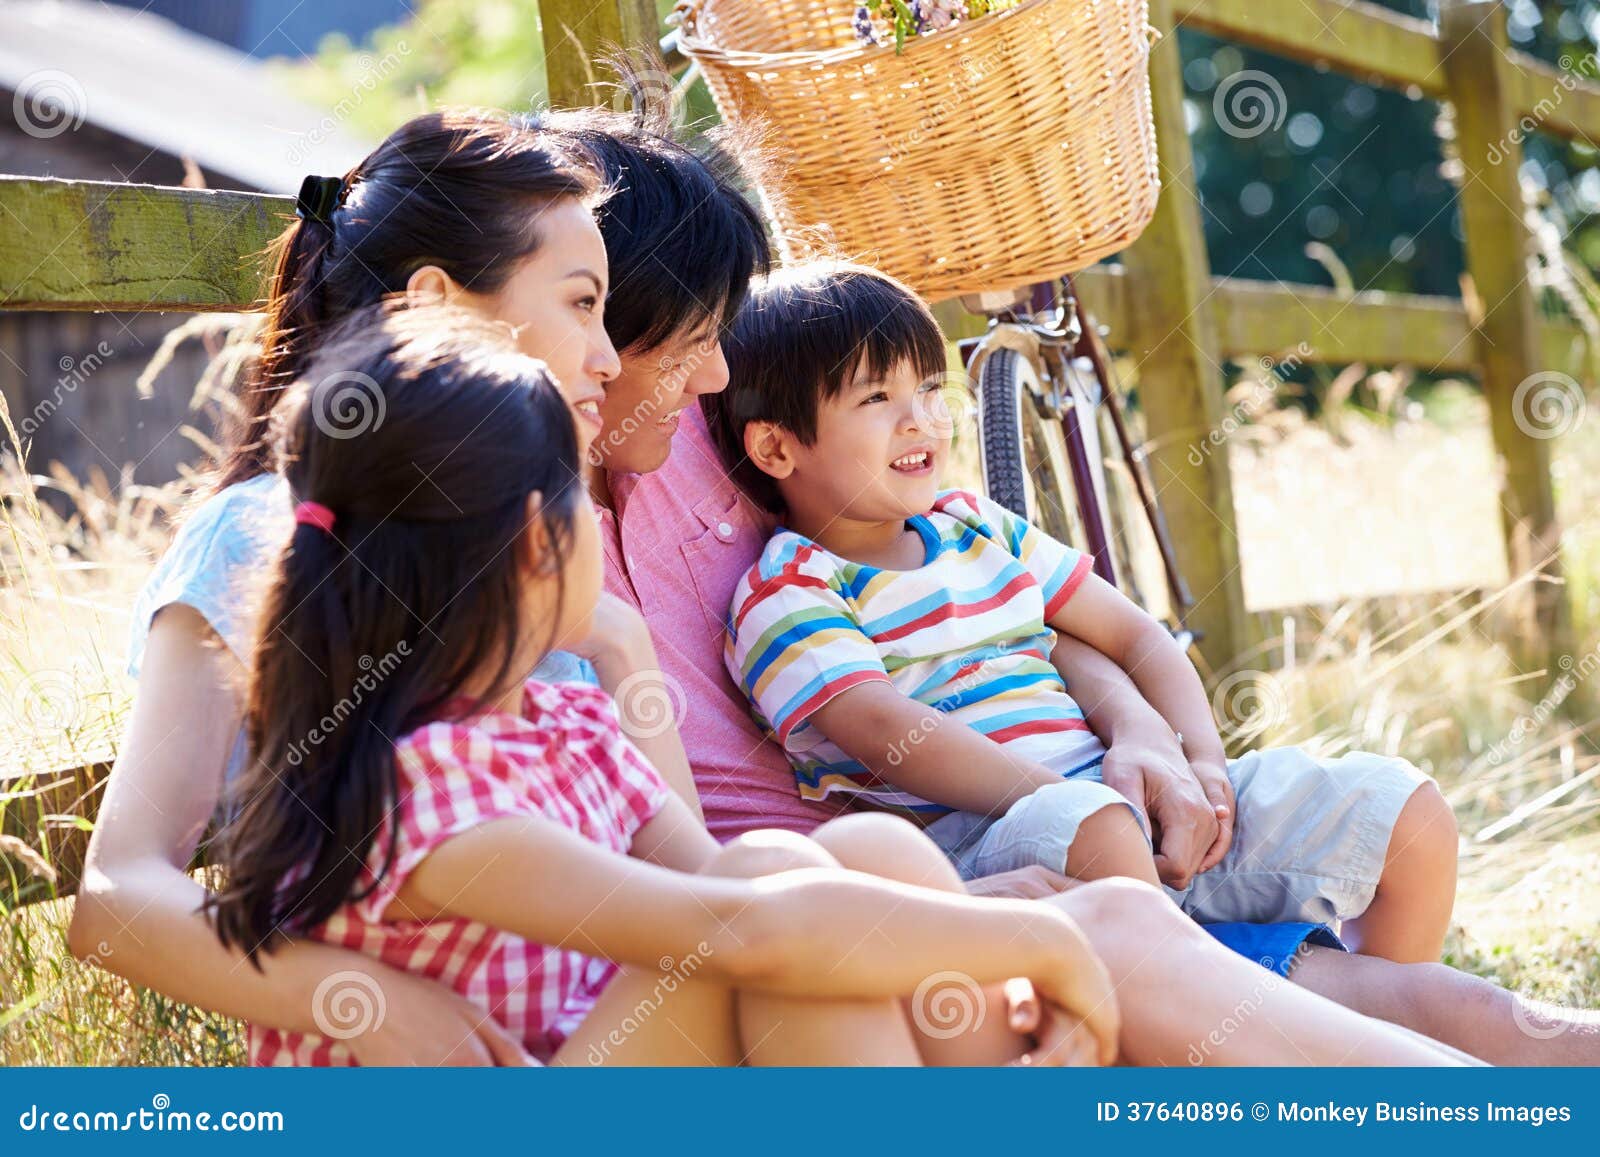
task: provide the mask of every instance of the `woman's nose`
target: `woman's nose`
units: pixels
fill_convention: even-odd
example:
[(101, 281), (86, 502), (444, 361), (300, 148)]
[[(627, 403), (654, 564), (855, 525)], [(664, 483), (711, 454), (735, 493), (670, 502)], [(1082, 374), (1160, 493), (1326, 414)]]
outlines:
[(621, 369), (620, 358), (607, 332), (600, 326), (598, 338), (591, 342), (585, 364), (585, 371), (596, 379), (605, 382), (613, 380), (620, 374)]

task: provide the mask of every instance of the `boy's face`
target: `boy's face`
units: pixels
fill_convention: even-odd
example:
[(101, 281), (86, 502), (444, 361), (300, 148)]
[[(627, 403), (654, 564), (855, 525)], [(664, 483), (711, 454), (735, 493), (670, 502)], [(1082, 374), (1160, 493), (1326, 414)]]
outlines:
[(900, 362), (884, 377), (874, 377), (862, 364), (841, 392), (820, 405), (815, 442), (808, 447), (794, 440), (795, 472), (781, 484), (786, 502), (860, 521), (890, 521), (925, 512), (932, 508), (951, 441), (951, 430), (939, 377), (924, 379), (909, 361)]

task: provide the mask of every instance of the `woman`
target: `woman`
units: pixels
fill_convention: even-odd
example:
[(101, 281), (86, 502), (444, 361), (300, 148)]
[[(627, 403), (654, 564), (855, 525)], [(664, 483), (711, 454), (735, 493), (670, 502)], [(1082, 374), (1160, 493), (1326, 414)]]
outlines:
[[(239, 734), (237, 683), (252, 564), (290, 524), (261, 441), (279, 392), (304, 366), (307, 352), (327, 323), (392, 293), (450, 297), (512, 325), (522, 347), (546, 359), (592, 438), (600, 391), (619, 376), (619, 362), (602, 322), (606, 255), (584, 202), (593, 182), (552, 140), (485, 117), (440, 115), (413, 120), (343, 180), (312, 185), (279, 248), (264, 357), (246, 399), (246, 422), (221, 475), (222, 487), (187, 525), (141, 602), (134, 659), (141, 679), (133, 717), (106, 795), (72, 929), (74, 951), (177, 999), (292, 1032), (316, 1032), (326, 1017), (327, 980), (340, 971), (363, 970), (386, 992), (386, 1016), (348, 1044), (361, 1063), (520, 1063), (523, 1050), (465, 1001), (429, 983), (327, 945), (297, 942), (255, 969), (238, 950), (222, 948), (201, 909), (205, 891), (183, 872), (217, 806)], [(1215, 949), (1154, 897), (1114, 886), (1083, 888), (1067, 896), (1064, 911), (1110, 925), (1146, 919), (1172, 938), (1155, 959), (1117, 975), (1125, 1003), (1149, 1011), (1124, 1033), (1124, 1053), (1140, 1060), (1177, 1060), (1175, 1027), (1196, 1033), (1260, 981), (1253, 965)], [(1371, 1045), (1368, 1059), (1439, 1056), (1319, 1001), (1287, 990), (1271, 994), (1270, 1011), (1218, 1058), (1289, 1062), (1279, 1034), (1310, 1042), (1305, 1059), (1337, 1060), (1327, 1041), (1355, 1036)], [(695, 795), (675, 728), (657, 728), (641, 745), (679, 795)], [(617, 672), (660, 667), (653, 654), (612, 655), (608, 650), (635, 635), (601, 626), (598, 644), (584, 644), (603, 685)], [(657, 415), (648, 436), (670, 438), (676, 413), (701, 363), (676, 385), (647, 392), (629, 417)], [(355, 380), (348, 399), (373, 410), (330, 407), (329, 422), (381, 421), (381, 395), (364, 394)], [(862, 840), (864, 848), (828, 848), (840, 861), (866, 869), (881, 841)], [(1187, 974), (1205, 988), (1179, 1010), (1158, 1010)], [(649, 683), (609, 686), (627, 711), (631, 693), (660, 691)], [(698, 349), (713, 367), (721, 355), (709, 340)], [(734, 278), (716, 306), (735, 305)], [(914, 859), (879, 865), (904, 874)], [(619, 622), (638, 614), (611, 607)]]

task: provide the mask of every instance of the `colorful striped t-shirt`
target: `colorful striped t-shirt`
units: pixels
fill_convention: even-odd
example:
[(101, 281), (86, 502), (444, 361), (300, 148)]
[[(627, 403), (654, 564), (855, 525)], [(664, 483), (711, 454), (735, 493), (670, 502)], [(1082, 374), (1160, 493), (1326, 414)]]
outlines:
[(948, 714), (1015, 752), (1066, 774), (1096, 763), (1104, 751), (1049, 659), (1056, 637), (1047, 624), (1091, 571), (1091, 559), (985, 498), (955, 490), (941, 494), (930, 512), (906, 521), (923, 539), (926, 561), (917, 569), (896, 572), (847, 561), (799, 534), (780, 529), (734, 591), (726, 652), (727, 668), (752, 702), (757, 721), (783, 745), (795, 769), (801, 797), (819, 800), (834, 792), (857, 793), (881, 805), (935, 813), (950, 810), (900, 790), (839, 749), (809, 725), (810, 717), (833, 697), (866, 681), (886, 681), (908, 697)]

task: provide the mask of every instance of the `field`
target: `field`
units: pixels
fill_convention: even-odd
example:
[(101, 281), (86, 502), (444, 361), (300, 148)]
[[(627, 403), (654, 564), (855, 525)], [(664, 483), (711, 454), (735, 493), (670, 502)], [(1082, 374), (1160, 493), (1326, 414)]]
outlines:
[[(1600, 428), (1580, 422), (1554, 447), (1566, 535), (1562, 550), (1582, 647), (1549, 670), (1521, 670), (1514, 660), (1527, 581), (1503, 558), (1485, 412), (1475, 391), (1449, 382), (1414, 396), (1377, 375), (1341, 388), (1339, 402), (1313, 424), (1292, 406), (1258, 414), (1230, 438), (1247, 594), (1272, 624), (1271, 639), (1231, 670), (1210, 674), (1236, 745), (1295, 742), (1332, 752), (1354, 747), (1405, 755), (1437, 777), (1461, 820), (1462, 885), (1447, 961), (1538, 997), (1568, 1005), (1600, 1005), (1600, 766), (1591, 737), (1600, 701), (1600, 656), (1587, 650), (1600, 642)], [(112, 752), (133, 691), (125, 668), (129, 607), (191, 489), (189, 482), (153, 489), (27, 473), (10, 452), (4, 456), (4, 530), (0, 539), (0, 765), (17, 791), (34, 775), (87, 762)], [(0, 912), (0, 1064), (232, 1064), (243, 1057), (238, 1025), (170, 1002), (72, 960), (63, 943), (70, 899)], [(52, 866), (13, 843), (9, 849), (45, 894)]]

